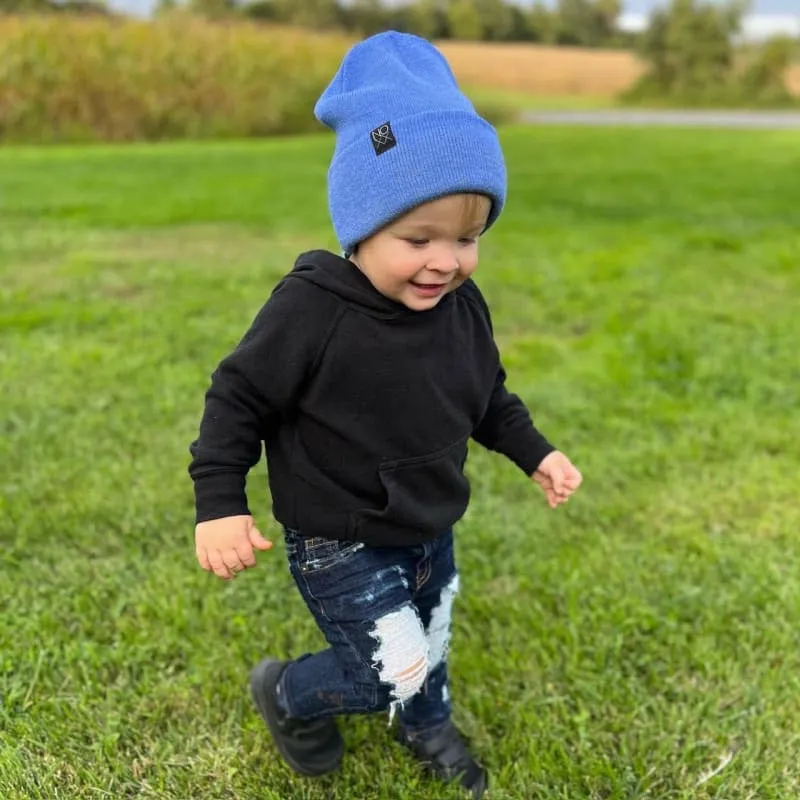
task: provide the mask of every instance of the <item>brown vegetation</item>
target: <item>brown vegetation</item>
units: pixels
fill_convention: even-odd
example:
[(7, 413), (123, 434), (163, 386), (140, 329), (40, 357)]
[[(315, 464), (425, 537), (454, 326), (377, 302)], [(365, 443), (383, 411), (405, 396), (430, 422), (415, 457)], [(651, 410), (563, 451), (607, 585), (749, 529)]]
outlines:
[[(458, 80), (465, 85), (516, 91), (540, 95), (596, 95), (614, 96), (627, 89), (644, 73), (645, 66), (633, 52), (625, 51), (543, 46), (523, 44), (442, 41), (437, 44), (448, 59)], [(787, 86), (793, 94), (800, 95), (800, 65), (795, 65), (787, 73)]]
[(800, 96), (800, 65), (795, 65), (788, 70), (786, 83), (789, 91), (796, 95)]
[(607, 51), (565, 47), (551, 47), (526, 44), (504, 44), (442, 41), (438, 44), (460, 82), (472, 86), (502, 89), (546, 95), (613, 95), (628, 88), (641, 74), (644, 67), (632, 53), (623, 51)]

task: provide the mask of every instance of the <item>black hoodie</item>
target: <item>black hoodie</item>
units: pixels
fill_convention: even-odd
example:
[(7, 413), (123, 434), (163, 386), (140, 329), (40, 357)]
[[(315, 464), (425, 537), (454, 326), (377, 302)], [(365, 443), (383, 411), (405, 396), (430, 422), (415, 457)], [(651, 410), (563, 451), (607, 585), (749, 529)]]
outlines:
[(468, 280), (429, 311), (416, 312), (380, 294), (354, 264), (325, 250), (301, 254), (292, 272), (281, 281), (234, 352), (223, 360), (213, 375), (189, 471), (194, 480), (198, 522), (249, 512), (245, 490), (246, 473), (260, 460), (262, 440), (265, 444), (274, 515), (279, 522), (306, 535), (360, 541), (377, 546), (411, 545), (434, 537), (452, 526), (466, 511), (470, 488), (463, 471), (470, 436), (488, 448), (505, 454), (529, 476), (553, 447), (538, 433), (522, 400), (507, 391), (486, 303), (476, 285)]

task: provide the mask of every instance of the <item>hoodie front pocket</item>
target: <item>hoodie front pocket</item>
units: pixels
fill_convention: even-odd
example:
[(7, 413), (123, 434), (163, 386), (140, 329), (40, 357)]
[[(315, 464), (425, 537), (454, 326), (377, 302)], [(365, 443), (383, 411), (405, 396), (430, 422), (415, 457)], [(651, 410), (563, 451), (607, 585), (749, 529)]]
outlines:
[(443, 533), (462, 517), (469, 501), (470, 487), (463, 470), (467, 455), (468, 438), (466, 437), (444, 449), (423, 456), (386, 462), (379, 467), (379, 477), (386, 494), (386, 506), (379, 510), (366, 509), (354, 512), (351, 524), (355, 534), (370, 539), (392, 540), (403, 533), (407, 536), (415, 531), (426, 536)]

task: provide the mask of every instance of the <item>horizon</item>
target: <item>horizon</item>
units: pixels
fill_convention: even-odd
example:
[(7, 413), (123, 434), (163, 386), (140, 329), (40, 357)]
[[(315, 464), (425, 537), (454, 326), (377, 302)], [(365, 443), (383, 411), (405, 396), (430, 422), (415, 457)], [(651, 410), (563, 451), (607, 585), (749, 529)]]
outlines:
[[(747, 40), (756, 40), (783, 33), (794, 36), (800, 36), (800, 10), (796, 0), (753, 0), (751, 12), (745, 16), (743, 26), (743, 38)], [(657, 7), (665, 4), (668, 0), (623, 0), (623, 10), (619, 20), (621, 29), (631, 31), (640, 31), (646, 27), (648, 15)], [(147, 18), (157, 4), (157, 0), (107, 0), (109, 8), (129, 15)], [(536, 0), (511, 0), (519, 5), (530, 5)], [(388, 4), (396, 4), (404, 0), (388, 0)], [(555, 0), (545, 0), (547, 5), (553, 5)], [(725, 0), (708, 0), (713, 3), (721, 3)]]
[[(800, 9), (796, 0), (754, 0), (749, 16), (760, 16), (787, 15), (800, 18)], [(109, 6), (124, 11), (146, 14), (156, 5), (156, 0), (108, 0)], [(655, 7), (665, 4), (666, 0), (623, 0), (623, 15), (634, 14), (646, 14), (652, 11)], [(536, 0), (515, 0), (518, 5), (530, 5)], [(708, 0), (713, 3), (721, 3), (725, 0)], [(547, 5), (553, 5), (553, 0), (545, 0)], [(390, 4), (395, 4), (399, 0), (390, 0)]]

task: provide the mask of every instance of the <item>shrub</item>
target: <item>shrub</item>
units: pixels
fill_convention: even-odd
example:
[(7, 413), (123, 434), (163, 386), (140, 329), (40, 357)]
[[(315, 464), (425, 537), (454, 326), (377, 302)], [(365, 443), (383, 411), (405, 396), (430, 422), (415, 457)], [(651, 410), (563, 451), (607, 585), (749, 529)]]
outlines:
[(0, 138), (5, 140), (46, 141), (118, 141), (147, 139), (257, 136), (314, 130), (319, 126), (312, 114), (314, 102), (332, 76), (348, 44), (344, 38), (318, 35), (309, 32), (245, 24), (212, 24), (178, 12), (154, 23), (86, 18), (42, 17), (0, 19)]
[(648, 29), (641, 38), (642, 55), (649, 65), (648, 70), (634, 86), (621, 96), (624, 101), (696, 106), (778, 106), (789, 105), (796, 102), (785, 86), (785, 76), (791, 60), (792, 46), (782, 40), (775, 40), (753, 49), (742, 57), (737, 51), (735, 39), (745, 7), (743, 2), (732, 2), (727, 5), (716, 5), (700, 0), (672, 0), (670, 6), (653, 11)]

